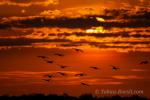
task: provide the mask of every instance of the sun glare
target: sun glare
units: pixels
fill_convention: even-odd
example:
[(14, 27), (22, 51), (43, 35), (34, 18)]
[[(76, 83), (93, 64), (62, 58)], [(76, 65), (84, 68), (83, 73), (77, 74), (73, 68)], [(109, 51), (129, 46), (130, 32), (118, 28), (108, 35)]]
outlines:
[(100, 22), (105, 22), (105, 19), (98, 17), (96, 17), (96, 20)]
[(88, 29), (87, 28), (86, 33), (104, 33), (104, 31), (103, 27), (95, 27), (97, 28)]

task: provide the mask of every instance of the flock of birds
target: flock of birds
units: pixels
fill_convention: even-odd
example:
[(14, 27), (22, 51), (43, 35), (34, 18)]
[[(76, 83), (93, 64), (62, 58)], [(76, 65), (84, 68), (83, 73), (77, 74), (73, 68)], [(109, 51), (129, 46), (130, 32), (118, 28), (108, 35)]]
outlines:
[[(49, 60), (49, 57), (45, 56), (36, 56), (39, 58), (43, 59), (43, 60), (47, 62), (45, 63), (52, 64), (55, 62), (53, 60)], [(43, 80), (47, 82), (48, 82), (54, 77), (56, 77), (54, 75), (50, 74), (46, 74), (45, 76), (44, 74), (44, 79), (41, 80)], [(87, 74), (83, 73), (79, 73), (74, 75), (76, 77), (80, 77), (87, 76)], [(113, 69), (112, 70), (116, 71), (120, 69), (119, 67), (112, 65), (109, 66)], [(96, 66), (91, 66), (88, 68), (95, 70), (100, 70), (100, 68)], [(150, 62), (146, 60), (144, 60), (139, 63), (141, 65), (147, 64)], [(58, 74), (62, 76), (67, 76), (67, 73), (63, 72), (59, 72), (55, 73)], [(54, 53), (55, 56), (63, 57), (66, 55), (59, 53)], [(71, 66), (66, 66), (57, 64), (57, 66), (58, 66), (62, 69), (70, 67)], [(78, 52), (83, 53), (84, 51), (83, 50), (78, 48), (74, 48), (75, 51)], [(79, 83), (84, 86), (90, 86), (90, 85), (83, 82)]]

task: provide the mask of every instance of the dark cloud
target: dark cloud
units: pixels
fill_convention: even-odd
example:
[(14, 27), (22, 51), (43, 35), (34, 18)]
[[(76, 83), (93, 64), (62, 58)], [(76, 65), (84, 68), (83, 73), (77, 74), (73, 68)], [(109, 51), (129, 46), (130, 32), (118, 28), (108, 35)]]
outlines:
[(104, 11), (104, 15), (111, 16), (111, 18), (126, 19), (149, 19), (150, 17), (150, 10), (146, 8), (138, 8), (137, 10), (123, 9), (105, 9)]
[[(137, 32), (133, 31), (124, 31), (120, 32), (109, 32), (105, 33), (107, 32), (100, 34), (102, 33), (96, 33), (98, 34), (94, 33), (95, 34), (91, 33), (88, 33), (88, 34), (81, 32), (77, 32), (69, 33), (69, 34), (64, 32), (64, 33), (59, 34), (51, 33), (46, 36), (55, 36), (60, 37), (75, 36), (79, 37), (82, 36), (80, 37), (88, 36), (98, 38), (103, 38), (112, 37), (116, 38), (114, 37), (118, 38), (116, 37), (129, 38), (150, 38), (150, 35), (148, 34), (142, 34), (143, 31), (138, 32), (140, 31)], [(133, 35), (132, 32), (135, 32)], [(44, 33), (43, 34), (44, 36)]]
[(70, 40), (64, 39), (34, 39), (22, 38), (12, 39), (8, 38), (8, 39), (1, 38), (0, 41), (0, 46), (24, 46), (31, 45), (33, 43), (47, 42), (70, 42)]
[(70, 34), (66, 33), (56, 34), (49, 34), (49, 36), (59, 36), (57, 37), (61, 36), (59, 37), (64, 36), (69, 36), (73, 35), (78, 36), (92, 36), (98, 38), (113, 37), (120, 37), (124, 38), (128, 37), (139, 38), (150, 38), (150, 35), (146, 34), (137, 33), (133, 34), (129, 34), (134, 31), (128, 32), (124, 31), (122, 32), (117, 32), (107, 33), (99, 34), (87, 33), (89, 34), (81, 33), (74, 33)]
[[(119, 41), (116, 41), (112, 42), (114, 41), (106, 42), (108, 41), (104, 42), (94, 42), (86, 40), (74, 41), (75, 40), (65, 39), (66, 38), (62, 39), (58, 38), (54, 39), (35, 39), (23, 38), (19, 38), (13, 39), (9, 38), (7, 39), (1, 38), (0, 41), (0, 46), (30, 46), (35, 43), (55, 43), (56, 45), (56, 41), (58, 43), (57, 46), (64, 47), (71, 47), (78, 46), (87, 45), (98, 48), (123, 48), (121, 49), (125, 48), (124, 49), (128, 48), (132, 48), (136, 47), (137, 44), (138, 46), (138, 48), (148, 48), (150, 47), (149, 43), (150, 45), (150, 41), (121, 41), (117, 40)], [(145, 45), (144, 47), (141, 45)]]
[[(23, 17), (19, 18), (19, 17), (14, 18), (10, 18), (0, 19), (2, 20), (0, 24), (0, 28), (21, 27), (19, 28), (34, 27), (58, 27), (75, 28), (87, 28), (96, 26), (111, 27), (134, 27), (132, 28), (141, 27), (149, 27), (150, 25), (150, 11), (146, 11), (144, 10), (131, 15), (127, 13), (126, 14), (127, 10), (106, 10), (106, 12), (104, 15), (100, 15), (90, 16), (91, 15), (84, 17), (73, 18), (63, 17), (54, 18), (44, 17)], [(100, 22), (96, 20), (96, 17), (101, 17), (107, 20), (105, 21), (107, 22)], [(120, 20), (121, 18), (121, 22)], [(114, 20), (116, 21), (113, 21)]]

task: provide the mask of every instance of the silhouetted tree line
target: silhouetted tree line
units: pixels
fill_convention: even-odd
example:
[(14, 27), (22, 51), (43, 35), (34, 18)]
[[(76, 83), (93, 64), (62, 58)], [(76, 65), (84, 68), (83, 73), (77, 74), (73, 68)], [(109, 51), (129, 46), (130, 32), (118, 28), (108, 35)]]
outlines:
[(137, 95), (129, 97), (114, 96), (110, 97), (99, 97), (93, 96), (90, 94), (85, 94), (78, 97), (70, 96), (66, 94), (62, 95), (51, 94), (47, 95), (41, 94), (33, 94), (35, 95), (30, 95), (14, 96), (0, 96), (0, 100), (150, 100), (145, 97), (137, 96)]

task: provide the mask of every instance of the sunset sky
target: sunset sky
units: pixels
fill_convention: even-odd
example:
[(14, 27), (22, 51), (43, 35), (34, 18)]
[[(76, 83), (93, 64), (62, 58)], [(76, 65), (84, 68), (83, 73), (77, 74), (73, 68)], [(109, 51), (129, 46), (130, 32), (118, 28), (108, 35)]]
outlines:
[[(150, 0), (0, 0), (0, 95), (7, 94), (15, 95), (37, 93), (45, 93), (60, 94), (67, 93), (75, 96), (86, 93), (90, 93), (97, 95), (94, 91), (97, 89), (121, 89), (126, 90), (131, 89), (144, 91), (144, 94), (138, 94), (150, 97), (149, 91), (150, 77), (149, 79), (150, 55)], [(48, 82), (44, 81), (47, 74), (54, 75), (54, 77)], [(80, 74), (85, 72), (85, 76), (77, 77), (76, 74)], [(90, 85), (89, 87), (83, 86), (82, 82)], [(91, 69), (94, 66), (98, 67), (99, 70)], [(66, 76), (62, 76), (59, 72), (65, 73)], [(67, 68), (62, 68), (62, 66), (67, 66)], [(38, 56), (44, 56), (44, 59)], [(119, 69), (113, 69), (114, 66)], [(133, 94), (124, 94), (128, 96)], [(144, 63), (140, 62), (144, 61)]]
[[(136, 8), (136, 10), (140, 7), (148, 7), (150, 2), (149, 0), (91, 0), (74, 0), (76, 1), (68, 0), (20, 0), (1, 0), (0, 3), (0, 15), (1, 17), (14, 16), (38, 16), (44, 13), (48, 14), (46, 15), (51, 15), (51, 13), (55, 13), (57, 15), (58, 13), (62, 13), (62, 14), (66, 13), (66, 14), (79, 12), (81, 14), (85, 14), (90, 12), (88, 11), (95, 13), (101, 13), (103, 9), (112, 8)], [(72, 11), (70, 12), (64, 12), (66, 11)]]

